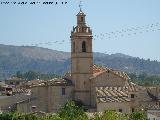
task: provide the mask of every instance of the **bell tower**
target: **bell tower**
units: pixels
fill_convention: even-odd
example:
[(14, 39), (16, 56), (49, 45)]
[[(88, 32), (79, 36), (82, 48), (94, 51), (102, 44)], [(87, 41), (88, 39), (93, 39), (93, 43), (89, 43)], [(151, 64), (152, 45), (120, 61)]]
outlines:
[(92, 32), (90, 28), (86, 24), (85, 17), (87, 16), (82, 12), (81, 8), (79, 12), (77, 15), (77, 24), (75, 28), (74, 26), (70, 36), (71, 40), (71, 75), (73, 82), (75, 86), (75, 99), (76, 101), (80, 101), (85, 105), (89, 106), (91, 104), (90, 99), (91, 99), (90, 94), (91, 90), (90, 89), (90, 82), (89, 78), (91, 77), (93, 73), (92, 69), (93, 63), (92, 42)]

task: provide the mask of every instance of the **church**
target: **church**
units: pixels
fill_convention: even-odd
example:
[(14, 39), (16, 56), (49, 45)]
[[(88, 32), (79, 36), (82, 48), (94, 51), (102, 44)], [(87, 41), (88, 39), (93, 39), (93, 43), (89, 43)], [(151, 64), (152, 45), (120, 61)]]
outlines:
[[(92, 39), (93, 39), (92, 32), (91, 28), (86, 24), (86, 16), (84, 12), (80, 8), (80, 10), (76, 16), (77, 18), (77, 25), (73, 29), (70, 36), (71, 42), (71, 71), (67, 73), (61, 78), (55, 78), (51, 80), (43, 81), (45, 80), (39, 80), (31, 81), (27, 83), (32, 92), (31, 96), (35, 98), (31, 100), (27, 103), (27, 107), (23, 107), (25, 108), (20, 110), (23, 112), (29, 112), (33, 107), (37, 111), (41, 111), (49, 113), (51, 112), (55, 112), (61, 107), (69, 100), (73, 100), (79, 102), (81, 102), (88, 112), (100, 112), (109, 109), (124, 113), (128, 113), (133, 112), (137, 110), (158, 109), (160, 105), (160, 89), (155, 87), (151, 87), (147, 88), (147, 87), (140, 86), (132, 82), (128, 75), (125, 72), (101, 66), (95, 65), (93, 62)], [(22, 102), (19, 106), (20, 109), (25, 103)]]

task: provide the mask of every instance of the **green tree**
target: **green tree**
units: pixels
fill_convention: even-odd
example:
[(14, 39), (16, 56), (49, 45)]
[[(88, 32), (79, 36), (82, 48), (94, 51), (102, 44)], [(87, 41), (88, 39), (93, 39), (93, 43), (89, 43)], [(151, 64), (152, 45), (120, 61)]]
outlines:
[(146, 115), (142, 112), (134, 112), (130, 114), (129, 119), (130, 120), (147, 120), (147, 119)]
[(13, 116), (13, 113), (11, 112), (4, 112), (0, 114), (0, 120), (12, 120)]
[(28, 80), (33, 80), (38, 78), (38, 73), (37, 73), (33, 71), (29, 71), (24, 74), (24, 78), (26, 78)]
[(142, 81), (146, 79), (148, 75), (146, 75), (148, 74), (144, 72), (138, 76), (139, 80), (143, 80)]
[(20, 114), (16, 112), (2, 112), (0, 115), (0, 120), (39, 120), (38, 116), (37, 116), (33, 114)]
[(59, 115), (46, 115), (48, 116), (43, 116), (38, 119), (40, 120), (66, 120), (61, 118), (60, 119)]
[(69, 101), (64, 105), (65, 106), (61, 108), (58, 113), (61, 118), (67, 120), (88, 120), (88, 118), (86, 114), (83, 110), (83, 109), (75, 105), (76, 104), (72, 101)]
[(16, 72), (16, 77), (21, 78), (23, 77), (23, 74), (19, 71)]
[(98, 113), (93, 116), (95, 117), (91, 120), (128, 120), (127, 116), (124, 115), (124, 114), (111, 110), (107, 110), (102, 113), (99, 113), (98, 115)]

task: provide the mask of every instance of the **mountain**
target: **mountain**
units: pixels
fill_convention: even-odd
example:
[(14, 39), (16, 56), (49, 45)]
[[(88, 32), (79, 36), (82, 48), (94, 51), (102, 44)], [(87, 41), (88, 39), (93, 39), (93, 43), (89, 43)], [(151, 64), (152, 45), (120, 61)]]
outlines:
[[(18, 46), (4, 45), (0, 44), (0, 79), (2, 79), (7, 78), (14, 74), (18, 71), (26, 72), (30, 70), (43, 73), (50, 73), (63, 74), (68, 71), (70, 70), (70, 53), (68, 52), (58, 51), (45, 48), (38, 47), (32, 46)], [(94, 53), (94, 63), (100, 65), (106, 66), (115, 69), (121, 70), (132, 73), (137, 73), (137, 74), (145, 72), (149, 74), (151, 74), (160, 75), (160, 62), (156, 61), (154, 61), (146, 60), (126, 55), (119, 53), (108, 55), (109, 54), (99, 53)]]

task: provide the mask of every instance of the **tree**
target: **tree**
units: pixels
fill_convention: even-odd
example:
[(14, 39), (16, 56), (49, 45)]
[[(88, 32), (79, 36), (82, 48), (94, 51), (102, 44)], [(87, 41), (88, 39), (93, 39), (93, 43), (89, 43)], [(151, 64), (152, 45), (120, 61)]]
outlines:
[(117, 112), (113, 110), (108, 110), (104, 111), (101, 115), (101, 113), (98, 114), (98, 113), (93, 116), (95, 117), (91, 120), (128, 120), (128, 119), (124, 114)]
[(81, 107), (76, 106), (74, 102), (73, 101), (69, 101), (63, 106), (65, 107), (60, 108), (59, 112), (58, 113), (60, 117), (66, 120), (88, 120), (88, 118), (86, 114)]
[(26, 78), (28, 80), (33, 80), (38, 78), (38, 73), (37, 73), (33, 71), (29, 71), (24, 74), (24, 78)]
[(0, 120), (12, 120), (13, 114), (14, 113), (8, 112), (4, 112), (0, 114)]
[(37, 118), (39, 117), (33, 114), (20, 114), (16, 112), (12, 111), (14, 112), (4, 112), (0, 114), (0, 120), (40, 120)]
[(143, 81), (144, 80), (147, 78), (147, 73), (144, 72), (138, 76), (139, 79)]
[(66, 120), (61, 118), (60, 119), (59, 115), (46, 115), (48, 116), (43, 116), (38, 119), (39, 120)]
[(21, 78), (23, 77), (23, 74), (19, 71), (16, 72), (16, 77)]
[(129, 119), (130, 120), (147, 120), (147, 119), (146, 115), (142, 112), (134, 112), (130, 114)]

